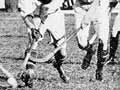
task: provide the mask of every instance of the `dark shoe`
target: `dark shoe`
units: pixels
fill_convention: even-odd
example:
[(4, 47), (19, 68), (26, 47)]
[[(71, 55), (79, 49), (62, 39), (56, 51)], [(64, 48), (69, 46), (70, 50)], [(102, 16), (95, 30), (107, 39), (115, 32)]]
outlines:
[(81, 66), (82, 69), (86, 70), (90, 65), (90, 64), (93, 54), (96, 52), (92, 50), (92, 45), (89, 45), (91, 46), (87, 49), (87, 53), (83, 60), (83, 62)]
[(102, 79), (102, 72), (100, 71), (96, 71), (96, 80), (102, 81), (103, 77)]
[(60, 63), (54, 62), (53, 64), (55, 68), (56, 68), (58, 72), (60, 77), (64, 83), (68, 83), (69, 81), (69, 77), (66, 76), (64, 71), (62, 67), (61, 68), (62, 64)]
[(116, 55), (116, 51), (118, 47), (118, 40), (119, 42), (118, 38), (118, 34), (116, 37), (112, 37), (111, 35), (110, 40), (110, 52), (109, 57), (107, 61), (109, 62), (107, 63), (113, 65), (116, 64), (115, 60), (116, 58), (115, 53)]
[(69, 79), (70, 79), (68, 76), (64, 75), (60, 75), (60, 77), (64, 83), (69, 83)]

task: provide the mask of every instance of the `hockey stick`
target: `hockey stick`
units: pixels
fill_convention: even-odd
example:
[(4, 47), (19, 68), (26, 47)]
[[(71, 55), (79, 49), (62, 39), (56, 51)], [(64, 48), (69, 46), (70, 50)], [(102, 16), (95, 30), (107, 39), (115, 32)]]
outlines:
[(28, 51), (25, 57), (24, 61), (21, 67), (22, 67), (23, 70), (26, 66), (26, 64), (27, 64), (30, 57), (31, 56), (32, 48), (33, 47), (35, 42), (33, 40), (33, 42), (30, 48), (29, 53)]
[[(46, 62), (54, 56), (54, 54), (58, 52), (64, 44), (74, 37), (75, 37), (78, 32), (81, 28), (80, 26), (76, 31), (75, 29), (75, 33), (74, 31), (63, 43), (60, 43), (62, 44), (58, 46), (54, 51), (50, 53), (46, 56), (43, 58), (37, 59), (39, 58), (35, 58), (31, 56), (30, 59), (32, 61), (37, 63), (41, 63)], [(97, 37), (96, 33), (95, 33), (92, 38), (92, 42), (93, 41), (97, 38), (94, 37)]]
[[(21, 67), (22, 67), (23, 70), (25, 68), (28, 61), (31, 55), (31, 53), (35, 43), (39, 41), (40, 40), (36, 41), (33, 39), (32, 43), (29, 50), (26, 55), (23, 63)], [(42, 20), (38, 26), (39, 28), (41, 26), (42, 22)]]

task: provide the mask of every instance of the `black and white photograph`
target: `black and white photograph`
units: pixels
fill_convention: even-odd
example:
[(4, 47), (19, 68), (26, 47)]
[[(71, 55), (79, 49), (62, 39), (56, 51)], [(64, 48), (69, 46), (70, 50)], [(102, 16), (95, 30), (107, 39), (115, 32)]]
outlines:
[(120, 33), (120, 0), (0, 0), (0, 90), (120, 90)]

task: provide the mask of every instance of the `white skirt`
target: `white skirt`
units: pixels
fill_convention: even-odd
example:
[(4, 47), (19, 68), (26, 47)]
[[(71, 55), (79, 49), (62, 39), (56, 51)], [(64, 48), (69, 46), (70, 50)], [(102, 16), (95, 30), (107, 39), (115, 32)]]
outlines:
[(0, 8), (5, 8), (5, 0), (0, 0)]

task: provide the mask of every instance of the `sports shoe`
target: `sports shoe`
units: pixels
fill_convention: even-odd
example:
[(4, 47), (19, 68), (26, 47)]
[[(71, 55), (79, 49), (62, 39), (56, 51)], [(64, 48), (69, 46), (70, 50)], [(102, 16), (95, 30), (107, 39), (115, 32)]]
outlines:
[(69, 83), (70, 78), (68, 76), (64, 75), (60, 75), (60, 77), (64, 83)]
[(98, 70), (96, 70), (96, 80), (102, 81), (103, 77), (102, 79), (102, 71)]

